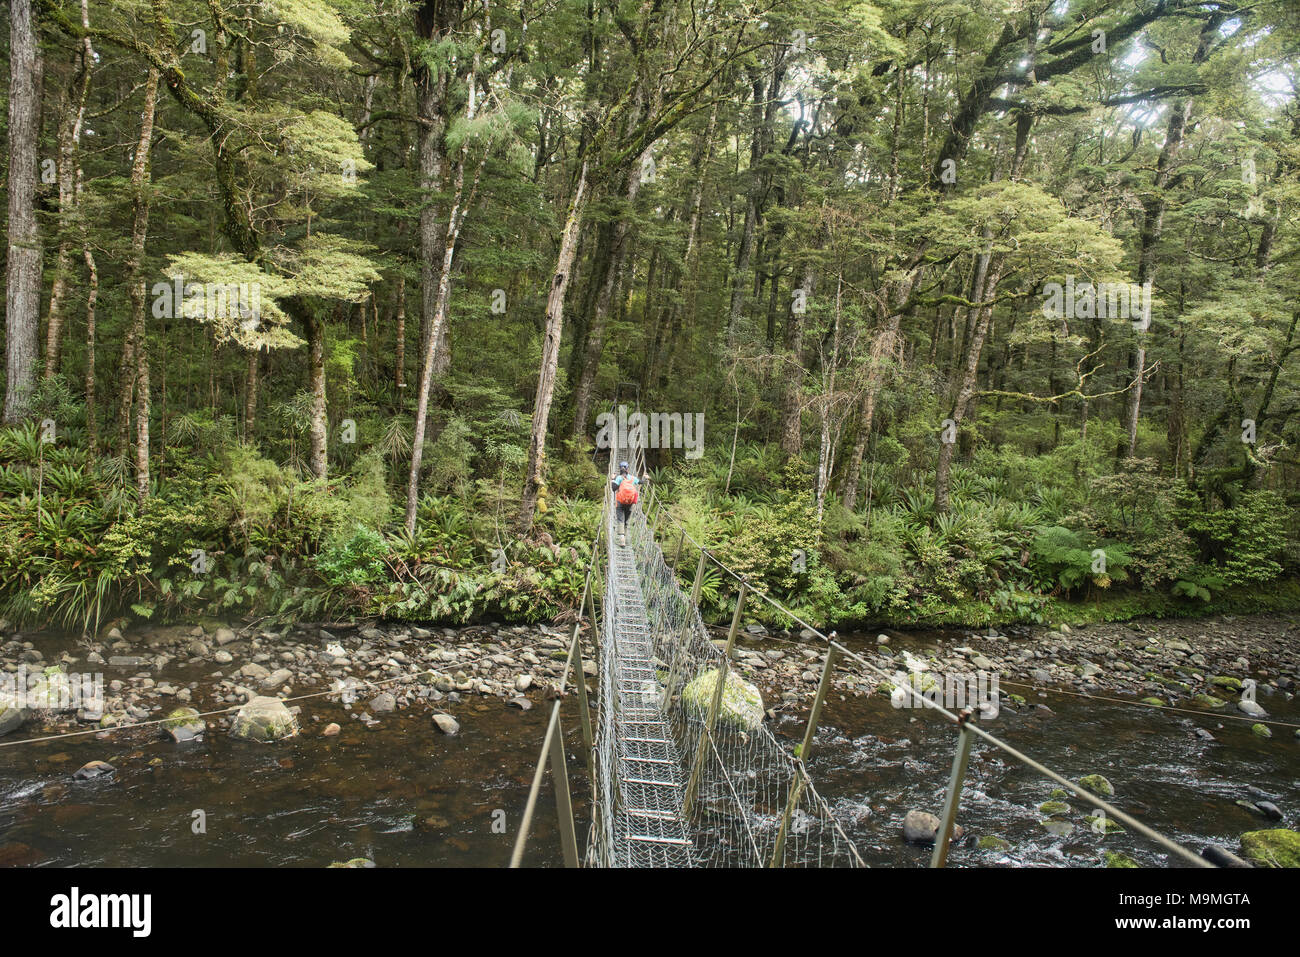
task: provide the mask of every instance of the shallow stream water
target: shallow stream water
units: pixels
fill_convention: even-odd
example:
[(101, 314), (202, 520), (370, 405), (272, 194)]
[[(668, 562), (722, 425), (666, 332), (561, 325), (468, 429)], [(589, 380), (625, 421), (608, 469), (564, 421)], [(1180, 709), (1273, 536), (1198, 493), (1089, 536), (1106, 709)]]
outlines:
[[(368, 729), (337, 701), (323, 696), (302, 702), (301, 737), (269, 746), (236, 741), (214, 727), (203, 741), (178, 745), (145, 729), (0, 748), (0, 866), (321, 866), (362, 856), (381, 866), (503, 866), (509, 858), (550, 709), (545, 701), (523, 712), (498, 699), (469, 698), (449, 708), (463, 729), (453, 738), (439, 733), (426, 713), (397, 712)], [(1272, 740), (1253, 735), (1249, 723), (1206, 712), (1195, 716), (1019, 687), (1003, 689), (1026, 695), (1031, 706), (1016, 713), (1007, 708), (983, 726), (1070, 779), (1101, 772), (1115, 785), (1117, 806), (1196, 851), (1212, 841), (1236, 851), (1242, 831), (1300, 824), (1300, 743), (1289, 728), (1276, 728)], [(948, 723), (920, 711), (895, 709), (884, 696), (833, 696), (825, 707), (811, 763), (814, 780), (871, 866), (927, 866), (930, 851), (901, 841), (901, 820), (909, 808), (940, 812), (956, 739)], [(1101, 866), (1103, 850), (1122, 851), (1146, 866), (1169, 866), (1169, 856), (1135, 834), (1094, 834), (1086, 816), (1090, 807), (1069, 797), (1071, 834), (1049, 834), (1037, 809), (1056, 785), (983, 743), (975, 744), (959, 816), (967, 836), (952, 849), (950, 866)], [(548, 778), (525, 860), (530, 866), (561, 864)], [(575, 703), (564, 712), (580, 839), (586, 835), (589, 783), (582, 769)], [(1275, 824), (1234, 802), (1249, 798), (1247, 784), (1274, 795), (1285, 819)], [(1300, 725), (1300, 702), (1278, 694), (1259, 698), (1273, 719)], [(74, 781), (73, 772), (90, 760), (108, 760), (117, 770), (105, 779)], [(803, 715), (783, 715), (773, 729), (793, 746), (803, 737)], [(920, 653), (948, 634), (899, 635), (894, 644)], [(1007, 840), (1011, 850), (981, 850), (975, 841), (990, 834)], [(332, 720), (343, 726), (339, 737), (323, 737), (320, 731)], [(1209, 729), (1215, 740), (1198, 738), (1195, 727)], [(4, 738), (6, 743), (34, 731), (30, 728)]]

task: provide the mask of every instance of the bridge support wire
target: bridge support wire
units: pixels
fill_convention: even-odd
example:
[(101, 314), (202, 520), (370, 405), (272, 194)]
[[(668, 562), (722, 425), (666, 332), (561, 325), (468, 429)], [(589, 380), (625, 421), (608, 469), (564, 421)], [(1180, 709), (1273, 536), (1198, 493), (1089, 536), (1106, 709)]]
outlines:
[[(956, 714), (914, 689), (908, 681), (897, 686), (912, 699), (912, 705), (933, 711), (954, 725), (958, 732), (957, 748), (945, 800), (944, 812), (931, 866), (940, 867), (945, 865), (971, 746), (977, 738), (1071, 792), (1075, 797), (1101, 810), (1111, 819), (1140, 834), (1183, 863), (1198, 867), (1215, 867), (1214, 863), (1162, 834), (1100, 797), (1054, 771), (977, 725), (969, 713)], [(778, 601), (760, 591), (749, 589), (750, 593), (780, 612), (794, 624), (810, 631), (827, 644), (828, 653), (834, 651), (887, 681), (893, 681), (892, 675), (836, 640), (833, 632), (828, 636), (805, 621)], [(700, 552), (702, 570), (706, 557), (724, 575), (743, 585), (745, 580), (721, 562), (691, 536), (661, 500), (659, 516), (667, 519), (665, 527), (677, 526), (686, 540)]]

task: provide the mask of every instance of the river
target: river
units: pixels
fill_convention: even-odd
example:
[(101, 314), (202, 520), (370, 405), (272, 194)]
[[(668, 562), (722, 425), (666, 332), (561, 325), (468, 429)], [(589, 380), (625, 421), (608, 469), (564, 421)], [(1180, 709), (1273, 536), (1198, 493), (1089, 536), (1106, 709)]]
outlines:
[[(456, 736), (441, 735), (422, 708), (392, 712), (368, 727), (335, 699), (320, 696), (302, 702), (300, 737), (268, 746), (238, 741), (214, 727), (201, 741), (179, 744), (141, 729), (0, 748), (0, 866), (320, 866), (362, 857), (380, 866), (502, 866), (509, 860), (549, 710), (539, 694), (524, 712), (499, 698), (470, 696), (450, 708), (462, 727)], [(1030, 706), (1004, 710), (985, 727), (1069, 778), (1100, 772), (1116, 786), (1116, 805), (1194, 850), (1214, 841), (1236, 852), (1242, 831), (1300, 824), (1300, 743), (1286, 727), (1267, 740), (1251, 732), (1249, 723), (1210, 713), (1193, 716), (1045, 690), (1020, 689)], [(940, 811), (955, 739), (947, 722), (918, 711), (896, 709), (881, 695), (836, 695), (825, 706), (811, 764), (814, 780), (871, 866), (923, 867), (930, 851), (903, 843), (900, 820), (909, 809)], [(986, 745), (975, 744), (959, 817), (967, 833), (950, 855), (950, 866), (1103, 866), (1103, 850), (1121, 851), (1145, 866), (1169, 865), (1166, 854), (1135, 834), (1092, 832), (1083, 803), (1067, 797), (1069, 834), (1049, 832), (1038, 809), (1056, 786)], [(530, 866), (561, 864), (549, 778), (525, 860)], [(585, 836), (588, 806), (573, 703), (566, 704), (567, 735), (580, 838)], [(1249, 798), (1248, 785), (1274, 796), (1284, 820), (1272, 823), (1235, 802)], [(1272, 720), (1300, 724), (1300, 702), (1278, 694), (1266, 702)], [(923, 650), (935, 640), (960, 641), (960, 633), (896, 634), (896, 645)], [(779, 714), (773, 730), (794, 745), (803, 735), (803, 714)], [(116, 772), (93, 781), (74, 781), (73, 772), (91, 760), (108, 760)], [(176, 682), (212, 673), (210, 665), (189, 664), (168, 672)], [(323, 737), (320, 729), (333, 720), (342, 726), (337, 737)], [(1003, 838), (1007, 847), (980, 848), (979, 838)], [(30, 726), (2, 739), (5, 744), (39, 731)]]

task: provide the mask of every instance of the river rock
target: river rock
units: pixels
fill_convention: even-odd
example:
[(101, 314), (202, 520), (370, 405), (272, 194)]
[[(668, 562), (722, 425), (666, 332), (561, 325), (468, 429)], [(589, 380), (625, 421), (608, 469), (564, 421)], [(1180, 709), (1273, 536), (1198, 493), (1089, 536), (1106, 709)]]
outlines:
[[(722, 724), (738, 730), (753, 731), (761, 726), (764, 715), (764, 707), (761, 694), (757, 687), (741, 678), (732, 671), (728, 671), (722, 694), (717, 720)], [(699, 674), (681, 690), (681, 704), (689, 712), (705, 718), (711, 706), (719, 679), (719, 669), (710, 669)]]
[(21, 727), (28, 719), (29, 713), (26, 709), (15, 707), (15, 698), (11, 696), (0, 697), (0, 737)]
[(341, 729), (337, 723), (330, 723), (322, 731), (323, 736), (331, 737), (336, 736), (340, 733)]
[(1254, 806), (1266, 817), (1272, 820), (1281, 820), (1283, 815), (1277, 805), (1269, 801), (1258, 801)]
[(396, 709), (396, 699), (390, 692), (382, 692), (369, 702), (370, 711), (377, 713), (391, 712)]
[(150, 663), (150, 659), (138, 656), (111, 656), (108, 660), (108, 665), (114, 667), (140, 667)]
[[(927, 812), (913, 809), (909, 811), (905, 816), (902, 827), (904, 839), (909, 843), (918, 844), (933, 844), (942, 822), (936, 815)], [(961, 838), (964, 833), (962, 826), (954, 823), (952, 839), (957, 840)]]
[(521, 693), (526, 691), (531, 687), (533, 679), (530, 675), (525, 674), (517, 677), (514, 683), (514, 687), (516, 691)]
[(1078, 782), (1080, 786), (1102, 797), (1113, 797), (1116, 791), (1110, 781), (1101, 774), (1091, 774), (1083, 777)]
[(1237, 709), (1248, 716), (1261, 718), (1268, 716), (1268, 712), (1260, 706), (1257, 702), (1247, 699), (1242, 699), (1237, 702)]
[(433, 720), (436, 726), (442, 733), (450, 736), (458, 734), (460, 727), (457, 721), (451, 715), (440, 713), (433, 716)]
[(199, 717), (199, 712), (191, 707), (180, 707), (173, 710), (161, 725), (163, 732), (178, 743), (194, 740), (203, 736), (207, 729), (205, 721)]
[(218, 645), (225, 645), (236, 640), (236, 635), (234, 631), (227, 627), (223, 627), (217, 629), (214, 635), (214, 639)]
[(253, 698), (238, 711), (232, 724), (230, 733), (233, 737), (262, 742), (272, 742), (296, 736), (300, 732), (297, 720), (280, 698), (258, 696)]
[(106, 762), (97, 760), (93, 760), (84, 765), (73, 774), (75, 780), (91, 780), (112, 774), (116, 769), (110, 764)]
[(254, 662), (249, 662), (242, 667), (238, 672), (239, 675), (256, 680), (260, 680), (265, 678), (271, 673), (263, 666)]
[(216, 651), (213, 657), (214, 662), (224, 665), (233, 662), (233, 655), (229, 652), (223, 649)]

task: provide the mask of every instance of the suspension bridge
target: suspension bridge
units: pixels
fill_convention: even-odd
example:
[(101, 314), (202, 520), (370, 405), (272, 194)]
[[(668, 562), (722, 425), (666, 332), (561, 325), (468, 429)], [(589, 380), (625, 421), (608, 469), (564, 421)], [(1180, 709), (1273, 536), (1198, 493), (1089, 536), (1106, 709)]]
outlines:
[[(548, 765), (553, 780), (561, 844), (566, 867), (863, 867), (865, 862), (812, 779), (806, 765), (836, 662), (846, 662), (887, 681), (894, 677), (809, 624), (737, 575), (691, 538), (651, 488), (628, 519), (625, 545), (619, 541), (611, 483), (607, 481), (599, 529), (593, 542), (581, 606), (510, 863), (520, 867)], [(825, 643), (822, 670), (801, 745), (793, 750), (777, 739), (763, 719), (762, 703), (747, 699), (730, 665), (747, 600), (763, 601)], [(1214, 862), (1170, 839), (981, 728), (971, 709), (955, 713), (904, 684), (914, 703), (947, 719), (956, 731), (955, 752), (930, 866), (945, 867), (973, 741), (979, 740), (1042, 775), (1161, 848), (1182, 867), (1247, 866), (1219, 848)], [(583, 733), (583, 759), (591, 785), (589, 830), (581, 848), (574, 817), (561, 722), (562, 705), (576, 696)], [(712, 640), (699, 611), (700, 590), (710, 561), (739, 586), (726, 643)], [(594, 706), (585, 683), (581, 634), (584, 618), (595, 637), (598, 689)], [(688, 543), (699, 553), (690, 593), (683, 590), (677, 572)], [(623, 450), (633, 474), (645, 475), (641, 449)], [(657, 539), (662, 532), (675, 543), (669, 560)], [(610, 479), (619, 456), (617, 447), (610, 452)], [(604, 583), (599, 609), (594, 596)]]

